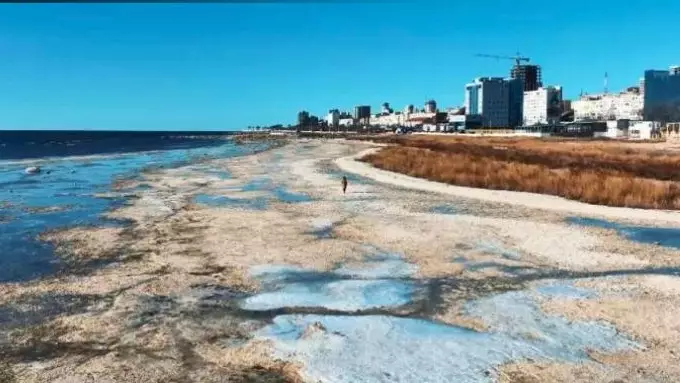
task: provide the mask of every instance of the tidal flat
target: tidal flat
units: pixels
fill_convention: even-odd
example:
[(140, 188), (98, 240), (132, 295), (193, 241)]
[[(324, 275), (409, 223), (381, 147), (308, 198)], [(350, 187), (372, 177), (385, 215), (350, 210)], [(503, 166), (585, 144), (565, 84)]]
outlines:
[[(107, 205), (88, 214), (88, 221), (46, 228), (37, 224), (31, 243), (46, 248), (44, 255), (65, 267), (30, 278), (9, 278), (0, 283), (0, 372), (17, 382), (312, 382), (381, 382), (404, 381), (440, 382), (547, 381), (680, 381), (677, 349), (680, 339), (680, 250), (662, 241), (643, 241), (616, 230), (620, 226), (582, 225), (571, 217), (584, 214), (522, 206), (422, 190), (397, 182), (386, 182), (369, 171), (351, 173), (356, 155), (374, 147), (369, 143), (334, 140), (292, 140), (285, 146), (146, 169), (125, 180), (125, 199), (105, 199)], [(26, 219), (18, 204), (0, 227)], [(343, 195), (339, 180), (341, 174), (351, 174), (347, 193)], [(90, 194), (115, 192), (113, 185), (105, 182)], [(37, 215), (63, 214), (69, 210), (32, 212)]]

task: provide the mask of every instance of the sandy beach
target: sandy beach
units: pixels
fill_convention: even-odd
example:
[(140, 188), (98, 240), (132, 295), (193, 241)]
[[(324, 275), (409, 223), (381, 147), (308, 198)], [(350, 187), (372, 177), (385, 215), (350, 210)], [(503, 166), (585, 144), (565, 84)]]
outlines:
[[(12, 319), (0, 331), (0, 375), (18, 382), (452, 382), (500, 382), (680, 381), (680, 251), (653, 230), (680, 228), (680, 213), (595, 206), (554, 197), (449, 186), (383, 171), (355, 159), (376, 148), (373, 144), (339, 140), (298, 140), (277, 148), (242, 157), (209, 160), (172, 169), (157, 169), (134, 181), (149, 186), (135, 191), (128, 203), (106, 214), (132, 223), (123, 227), (77, 227), (41, 234), (41, 240), (56, 244), (58, 254), (75, 266), (100, 261), (99, 267), (33, 281), (0, 284), (0, 314)], [(339, 181), (344, 174), (350, 181), (345, 195)]]

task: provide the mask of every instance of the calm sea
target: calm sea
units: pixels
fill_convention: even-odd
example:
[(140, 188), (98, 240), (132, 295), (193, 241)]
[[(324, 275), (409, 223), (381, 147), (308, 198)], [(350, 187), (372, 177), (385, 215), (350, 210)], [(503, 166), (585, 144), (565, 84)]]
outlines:
[[(176, 167), (199, 159), (232, 157), (249, 154), (265, 148), (264, 144), (254, 145), (235, 145), (227, 134), (184, 132), (101, 132), (57, 131), (41, 132), (0, 131), (0, 282), (28, 280), (57, 272), (66, 267), (54, 254), (54, 249), (50, 244), (39, 241), (36, 237), (44, 231), (72, 226), (95, 225), (122, 225), (126, 223), (102, 219), (101, 214), (126, 202), (123, 198), (98, 198), (94, 195), (109, 191), (113, 182), (119, 179), (138, 177), (143, 169)], [(25, 169), (31, 166), (41, 166), (41, 173), (33, 175), (26, 174)]]

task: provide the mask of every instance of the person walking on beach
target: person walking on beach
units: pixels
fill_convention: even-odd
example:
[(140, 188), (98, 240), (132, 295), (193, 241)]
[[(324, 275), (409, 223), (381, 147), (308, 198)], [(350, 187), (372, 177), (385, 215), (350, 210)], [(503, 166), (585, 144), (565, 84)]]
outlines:
[(343, 175), (342, 180), (342, 186), (343, 194), (345, 194), (348, 183), (346, 176)]

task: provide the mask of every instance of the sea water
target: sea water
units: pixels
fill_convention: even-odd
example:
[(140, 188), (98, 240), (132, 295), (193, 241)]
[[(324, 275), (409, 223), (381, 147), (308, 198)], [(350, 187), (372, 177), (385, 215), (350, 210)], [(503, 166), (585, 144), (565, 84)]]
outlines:
[[(136, 178), (144, 169), (174, 167), (205, 158), (218, 158), (244, 155), (265, 148), (265, 144), (237, 145), (225, 137), (203, 135), (192, 137), (176, 133), (142, 132), (33, 132), (29, 134), (21, 132), (0, 132), (0, 282), (28, 280), (58, 271), (65, 266), (54, 255), (53, 246), (37, 239), (39, 234), (48, 230), (85, 225), (121, 225), (125, 223), (103, 219), (101, 214), (124, 203), (124, 198), (96, 198), (96, 194), (109, 191), (114, 181), (121, 178)], [(26, 174), (25, 168), (38, 165), (42, 171), (37, 174)]]

